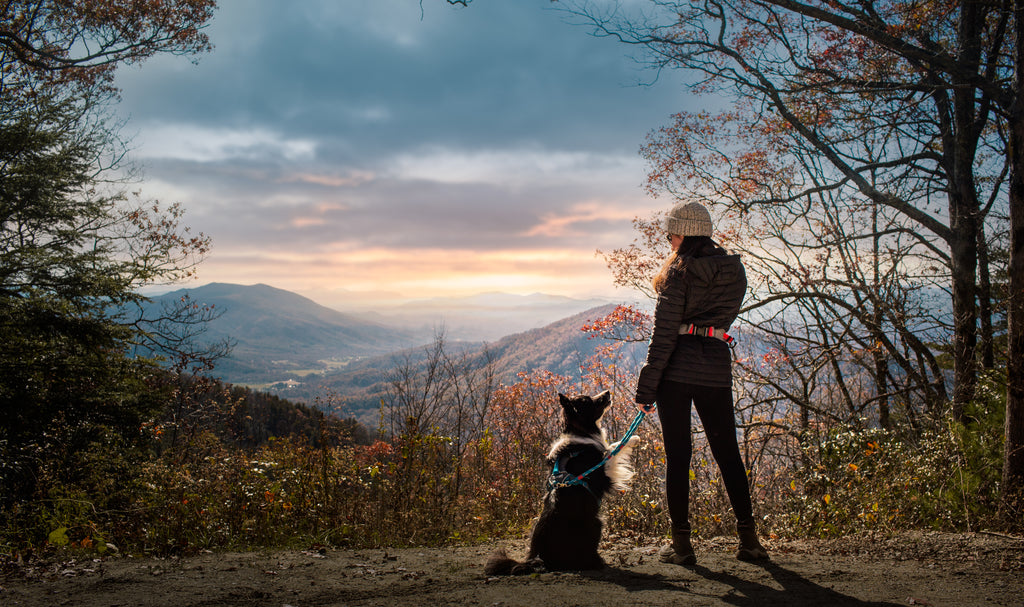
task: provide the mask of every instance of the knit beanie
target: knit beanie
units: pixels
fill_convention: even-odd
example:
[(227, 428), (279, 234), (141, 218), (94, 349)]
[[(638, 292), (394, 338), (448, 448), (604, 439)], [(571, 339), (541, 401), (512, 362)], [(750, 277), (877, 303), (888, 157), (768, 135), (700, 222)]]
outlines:
[(704, 206), (696, 202), (676, 204), (670, 211), (665, 220), (665, 228), (668, 233), (683, 236), (712, 236), (712, 224), (710, 214)]

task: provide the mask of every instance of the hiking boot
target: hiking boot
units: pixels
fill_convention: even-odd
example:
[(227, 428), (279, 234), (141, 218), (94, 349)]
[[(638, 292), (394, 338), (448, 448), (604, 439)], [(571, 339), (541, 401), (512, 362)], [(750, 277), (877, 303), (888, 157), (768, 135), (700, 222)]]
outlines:
[(691, 530), (689, 526), (682, 528), (672, 528), (672, 539), (671, 543), (664, 546), (660, 549), (658, 554), (660, 562), (686, 566), (695, 565), (697, 561), (695, 553), (691, 543)]
[(745, 520), (737, 522), (737, 530), (740, 541), (740, 545), (736, 555), (737, 559), (745, 561), (769, 560), (769, 555), (758, 539), (754, 519)]

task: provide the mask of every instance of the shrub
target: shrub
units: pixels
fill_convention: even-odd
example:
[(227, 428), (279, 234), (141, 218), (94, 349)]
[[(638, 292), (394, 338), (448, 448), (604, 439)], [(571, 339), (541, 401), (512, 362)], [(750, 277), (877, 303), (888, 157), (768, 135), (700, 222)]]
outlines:
[[(72, 453), (55, 453), (40, 464), (39, 488), (32, 500), (20, 500), (4, 510), (0, 532), (0, 555), (57, 547), (80, 551), (160, 554), (262, 547), (368, 547), (434, 545), (523, 537), (540, 508), (548, 468), (543, 456), (557, 429), (557, 381), (534, 377), (531, 384), (495, 394), (490, 428), (477, 439), (461, 442), (440, 432), (415, 430), (366, 445), (274, 437), (258, 448), (245, 449), (213, 430), (194, 432), (188, 441), (159, 452), (136, 449), (121, 433), (94, 428), (88, 448)], [(825, 536), (870, 530), (891, 531), (914, 528), (972, 530), (995, 524), (1001, 452), (1002, 394), (998, 378), (985, 381), (966, 425), (948, 424), (920, 434), (850, 428), (825, 431), (815, 440), (805, 440), (797, 459), (759, 459), (751, 473), (755, 509), (766, 532), (786, 536)], [(639, 427), (640, 445), (633, 452), (635, 475), (631, 490), (607, 497), (605, 508), (607, 534), (643, 538), (667, 535), (670, 526), (664, 500), (664, 452), (656, 419), (650, 418)], [(691, 520), (698, 538), (733, 533), (733, 520), (724, 486), (700, 430), (695, 431), (691, 476)], [(633, 412), (619, 406), (608, 414), (609, 439), (618, 440)]]
[(810, 464), (795, 472), (786, 504), (790, 513), (787, 523), (793, 533), (824, 535), (847, 533), (868, 529), (893, 530), (915, 528), (969, 531), (996, 524), (1002, 448), (1002, 423), (1005, 406), (1005, 382), (997, 376), (988, 376), (980, 385), (977, 399), (967, 409), (969, 423), (961, 424), (950, 421), (915, 436), (907, 432), (854, 429), (832, 431), (818, 443), (805, 446), (804, 453)]

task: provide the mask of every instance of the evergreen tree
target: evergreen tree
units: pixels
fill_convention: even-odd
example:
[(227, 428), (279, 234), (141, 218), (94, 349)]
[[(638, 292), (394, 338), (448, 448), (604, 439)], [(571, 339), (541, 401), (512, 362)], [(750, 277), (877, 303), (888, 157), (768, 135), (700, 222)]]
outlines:
[[(27, 0), (3, 3), (0, 10), (0, 349), (0, 508), (34, 493), (44, 468), (69, 478), (77, 472), (70, 459), (92, 443), (113, 437), (117, 442), (139, 436), (140, 424), (160, 406), (159, 384), (148, 381), (157, 370), (153, 360), (132, 356), (134, 345), (170, 343), (142, 319), (131, 314), (144, 285), (174, 281), (189, 275), (210, 245), (205, 235), (192, 236), (179, 225), (181, 209), (132, 199), (116, 171), (124, 152), (117, 139), (117, 125), (104, 110), (115, 99), (111, 76), (118, 63), (138, 61), (158, 52), (195, 53), (210, 47), (200, 30), (212, 14), (213, 0), (165, 0), (149, 3), (84, 1), (73, 3)], [(185, 315), (186, 326), (199, 319)]]

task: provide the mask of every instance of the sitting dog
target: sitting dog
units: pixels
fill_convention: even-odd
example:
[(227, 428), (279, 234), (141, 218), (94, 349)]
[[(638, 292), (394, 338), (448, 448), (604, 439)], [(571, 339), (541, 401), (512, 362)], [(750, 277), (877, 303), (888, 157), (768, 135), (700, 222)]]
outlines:
[[(633, 475), (629, 460), (630, 454), (638, 439), (634, 435), (616, 454), (600, 465), (606, 454), (615, 449), (618, 444), (608, 445), (599, 421), (610, 403), (610, 393), (606, 391), (594, 397), (586, 396), (567, 397), (559, 393), (563, 414), (564, 430), (552, 445), (547, 458), (552, 470), (541, 514), (533, 529), (527, 561), (519, 562), (510, 558), (504, 549), (499, 549), (488, 559), (484, 570), (487, 575), (522, 574), (546, 570), (578, 570), (601, 569), (606, 565), (597, 550), (603, 528), (599, 512), (602, 498), (612, 489), (625, 490)], [(598, 465), (582, 479), (577, 478)]]

